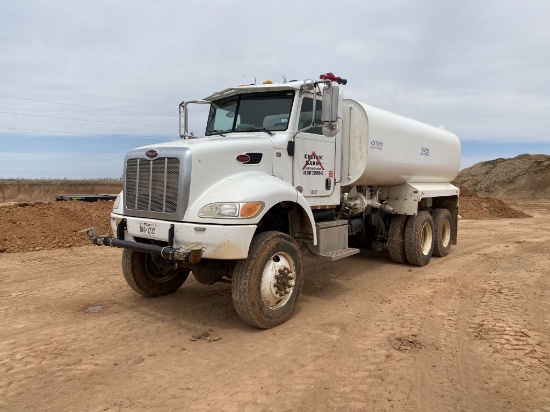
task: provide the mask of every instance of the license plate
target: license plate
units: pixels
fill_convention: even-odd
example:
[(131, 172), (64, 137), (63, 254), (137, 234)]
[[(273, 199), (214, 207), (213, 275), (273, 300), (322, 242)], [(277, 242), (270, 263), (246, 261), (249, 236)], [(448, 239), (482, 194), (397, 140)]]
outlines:
[(140, 234), (152, 237), (156, 237), (156, 224), (152, 223), (141, 222), (139, 227), (140, 233)]

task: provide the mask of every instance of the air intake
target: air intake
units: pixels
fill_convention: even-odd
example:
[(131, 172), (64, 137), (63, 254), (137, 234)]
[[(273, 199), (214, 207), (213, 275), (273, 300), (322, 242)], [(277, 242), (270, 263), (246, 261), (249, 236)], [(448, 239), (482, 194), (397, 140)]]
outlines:
[(260, 163), (263, 157), (263, 153), (244, 153), (249, 156), (250, 160), (247, 162), (246, 162), (242, 164), (251, 165), (255, 165)]

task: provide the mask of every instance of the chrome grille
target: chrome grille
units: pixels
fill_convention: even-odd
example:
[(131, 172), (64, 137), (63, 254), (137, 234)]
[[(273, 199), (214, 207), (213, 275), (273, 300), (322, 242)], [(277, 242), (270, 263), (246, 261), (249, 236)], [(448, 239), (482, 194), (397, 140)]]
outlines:
[(179, 176), (180, 162), (179, 158), (165, 157), (160, 157), (153, 160), (138, 158), (128, 159), (126, 163), (125, 180), (125, 207), (130, 210), (146, 211), (170, 213), (175, 213), (177, 209), (179, 190)]

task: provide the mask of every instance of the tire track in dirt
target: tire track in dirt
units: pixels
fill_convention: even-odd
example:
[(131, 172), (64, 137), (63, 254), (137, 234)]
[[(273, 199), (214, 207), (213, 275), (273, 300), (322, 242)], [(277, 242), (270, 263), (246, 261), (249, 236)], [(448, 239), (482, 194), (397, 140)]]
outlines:
[[(471, 330), (481, 313), (485, 313), (488, 307), (487, 302), (499, 297), (502, 290), (493, 287), (485, 274), (515, 278), (519, 259), (529, 268), (525, 273), (532, 283), (537, 283), (548, 289), (548, 281), (541, 281), (540, 274), (541, 269), (533, 260), (525, 262), (524, 252), (515, 250), (526, 242), (520, 240), (528, 231), (509, 230), (511, 225), (506, 227), (496, 243), (490, 231), (477, 233), (468, 240), (461, 239), (461, 244), (467, 246), (459, 261), (438, 261), (437, 265), (446, 271), (447, 277), (432, 279), (437, 283), (443, 282), (436, 295), (426, 307), (429, 312), (422, 330), (428, 335), (438, 336), (437, 344), (420, 352), (415, 366), (418, 371), (418, 410), (459, 411), (482, 410), (529, 410), (535, 405), (542, 410), (546, 410), (548, 392), (545, 388), (549, 376), (544, 372), (534, 386), (539, 385), (540, 393), (531, 390), (537, 401), (524, 394), (528, 387), (509, 386), (510, 376), (506, 366), (510, 359), (504, 358), (497, 361), (487, 359), (483, 348), (472, 334)], [(509, 316), (509, 312), (518, 313), (518, 308), (503, 303), (500, 308), (500, 318)], [(499, 342), (507, 333), (503, 330), (495, 330), (494, 342)], [(516, 300), (525, 313), (525, 296), (515, 296)], [(503, 379), (499, 380), (499, 386), (493, 383), (494, 375), (502, 375)], [(472, 399), (476, 400), (478, 408), (472, 408)], [(522, 335), (523, 331), (515, 329), (515, 336)], [(497, 274), (497, 265), (506, 265)], [(545, 316), (536, 318), (548, 319), (548, 311)], [(485, 290), (485, 282), (489, 282), (489, 288)], [(525, 280), (520, 278), (520, 285), (525, 284)], [(533, 252), (541, 253), (536, 247)], [(511, 264), (509, 255), (514, 256)], [(527, 364), (529, 370), (533, 364)], [(546, 253), (545, 259), (550, 260)]]
[[(397, 406), (402, 410), (417, 410), (414, 394), (415, 381), (391, 372), (397, 370), (408, 370), (412, 368), (418, 353), (435, 346), (431, 339), (424, 336), (422, 331), (424, 316), (419, 309), (429, 302), (442, 282), (429, 282), (422, 279), (426, 271), (422, 269), (411, 269), (407, 265), (382, 266), (374, 281), (377, 292), (365, 290), (348, 291), (345, 307), (352, 307), (356, 310), (323, 313), (324, 322), (318, 323), (312, 331), (319, 340), (330, 338), (322, 353), (316, 353), (304, 366), (309, 377), (317, 375), (317, 379), (305, 381), (297, 394), (301, 400), (300, 405), (310, 405), (314, 401), (316, 410), (342, 410), (344, 404), (344, 410), (389, 410)], [(347, 267), (342, 268), (344, 272), (348, 269), (366, 264), (372, 264), (372, 257), (359, 257)], [(342, 313), (348, 313), (347, 322), (341, 322)]]
[[(483, 295), (469, 329), (470, 333), (480, 342), (491, 363), (502, 365), (498, 368), (492, 368), (489, 381), (496, 393), (500, 393), (499, 388), (513, 374), (517, 380), (518, 404), (515, 410), (533, 410), (550, 411), (550, 349), (547, 341), (548, 323), (550, 312), (548, 304), (542, 305), (534, 312), (529, 309), (533, 305), (525, 304), (532, 300), (532, 295), (538, 295), (547, 299), (537, 299), (538, 302), (547, 302), (550, 297), (547, 284), (545, 288), (540, 289), (540, 276), (548, 277), (550, 273), (550, 259), (539, 256), (541, 247), (548, 247), (548, 237), (544, 240), (540, 239), (536, 242), (517, 241), (512, 247), (518, 249), (515, 259), (507, 259), (503, 251), (493, 251), (494, 257), (492, 268), (488, 270), (480, 286)], [(541, 318), (546, 324), (545, 328), (539, 328)], [(503, 393), (502, 397), (508, 396)]]
[[(437, 292), (427, 306), (426, 322), (423, 326), (423, 333), (434, 338), (434, 345), (421, 352), (415, 362), (418, 379), (416, 390), (417, 398), (417, 410), (459, 411), (484, 410), (482, 411), (498, 410), (499, 401), (489, 397), (485, 387), (479, 379), (477, 368), (481, 363), (468, 332), (469, 321), (475, 313), (476, 303), (481, 296), (477, 286), (475, 276), (470, 276), (474, 268), (481, 270), (479, 258), (473, 254), (461, 257), (458, 265), (450, 265), (442, 261), (440, 266), (446, 273), (445, 279), (433, 279), (439, 286)], [(474, 398), (476, 407), (471, 403)]]

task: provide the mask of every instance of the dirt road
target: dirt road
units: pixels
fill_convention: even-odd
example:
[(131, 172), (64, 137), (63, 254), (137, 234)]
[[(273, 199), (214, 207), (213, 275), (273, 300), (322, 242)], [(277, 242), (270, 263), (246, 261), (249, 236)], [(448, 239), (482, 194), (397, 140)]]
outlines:
[(0, 410), (103, 411), (133, 410), (181, 411), (550, 411), (550, 202), (538, 201), (527, 206), (533, 218), (460, 222), (460, 242), (446, 259), (434, 259), (425, 269), (393, 264), (386, 257), (366, 252), (333, 264), (308, 259), (304, 293), (294, 318), (274, 330), (258, 331), (243, 325), (232, 307), (230, 285), (203, 286), (191, 279), (174, 295), (154, 300), (138, 296), (125, 284), (119, 266), (120, 251), (90, 247), (0, 254)]

